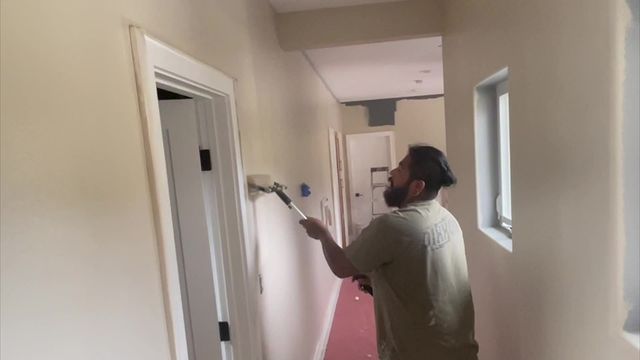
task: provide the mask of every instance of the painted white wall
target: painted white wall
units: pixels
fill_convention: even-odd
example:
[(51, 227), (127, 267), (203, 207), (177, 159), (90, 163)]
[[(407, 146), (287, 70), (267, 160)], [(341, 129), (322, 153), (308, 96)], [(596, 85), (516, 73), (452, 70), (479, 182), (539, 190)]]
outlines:
[[(637, 359), (638, 353), (621, 335), (623, 318), (621, 255), (619, 249), (623, 246), (620, 153), (624, 28), (628, 16), (623, 1), (577, 0), (558, 1), (548, 0), (517, 2), (506, 0), (485, 0), (475, 1), (445, 0), (444, 66), (446, 102), (447, 151), (460, 183), (449, 194), (450, 207), (461, 223), (465, 236), (477, 317), (477, 331), (482, 359), (514, 360), (597, 359)], [(478, 230), (476, 208), (473, 88), (479, 81), (507, 66), (509, 70), (514, 230), (513, 234), (514, 250), (512, 255)]]
[[(1, 2), (0, 160), (1, 218), (0, 358), (5, 359), (168, 359), (170, 351), (164, 313), (157, 243), (153, 228), (151, 206), (129, 38), (129, 24), (138, 24), (153, 36), (236, 78), (238, 108), (244, 164), (247, 173), (271, 173), (278, 180), (292, 186), (307, 180), (315, 194), (304, 201), (292, 196), (310, 215), (320, 216), (320, 198), (330, 196), (329, 151), (326, 134), (329, 125), (339, 129), (339, 107), (300, 54), (283, 53), (276, 43), (272, 9), (267, 2), (226, 0), (178, 2), (165, 0), (119, 1), (104, 2), (72, 0), (61, 3), (11, 0)], [(315, 350), (334, 280), (321, 257), (319, 245), (305, 237), (294, 216), (272, 197), (249, 203), (257, 229), (247, 243), (252, 290), (257, 291), (258, 266), (265, 276), (265, 292), (255, 307), (256, 330), (263, 326), (266, 359), (308, 359)]]
[(392, 131), (395, 137), (396, 155), (396, 163), (402, 159), (407, 153), (409, 145), (417, 143), (428, 143), (446, 152), (446, 138), (444, 108), (444, 98), (420, 100), (402, 100), (397, 102), (397, 108), (395, 116), (395, 125), (368, 127), (368, 112), (365, 106), (341, 106), (341, 112), (345, 135), (370, 132)]

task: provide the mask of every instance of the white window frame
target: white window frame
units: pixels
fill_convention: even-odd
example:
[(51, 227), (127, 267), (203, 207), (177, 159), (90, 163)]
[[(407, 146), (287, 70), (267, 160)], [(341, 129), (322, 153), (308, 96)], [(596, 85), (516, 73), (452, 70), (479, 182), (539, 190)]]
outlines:
[[(498, 164), (499, 192), (496, 200), (497, 224), (511, 236), (512, 234), (512, 220), (511, 178), (510, 133), (509, 91), (508, 81), (506, 80), (496, 84), (496, 117), (498, 133), (497, 135), (498, 143)], [(504, 208), (509, 208), (508, 215), (503, 212)], [(506, 95), (506, 104), (500, 100)]]
[[(478, 83), (474, 89), (474, 116), (475, 154), (477, 210), (478, 229), (485, 235), (509, 252), (513, 252), (513, 244), (511, 222), (511, 218), (501, 218), (498, 210), (501, 206), (503, 200), (499, 195), (504, 192), (503, 187), (510, 184), (510, 162), (501, 161), (503, 165), (508, 164), (505, 170), (501, 171), (500, 154), (499, 98), (501, 94), (508, 94), (509, 69), (505, 67)], [(502, 146), (503, 150), (508, 149), (510, 154), (510, 140)], [(504, 134), (510, 133), (508, 127), (502, 129)], [(501, 179), (501, 173), (508, 177)], [(505, 200), (511, 200), (509, 195)], [(508, 141), (509, 137), (504, 138)]]

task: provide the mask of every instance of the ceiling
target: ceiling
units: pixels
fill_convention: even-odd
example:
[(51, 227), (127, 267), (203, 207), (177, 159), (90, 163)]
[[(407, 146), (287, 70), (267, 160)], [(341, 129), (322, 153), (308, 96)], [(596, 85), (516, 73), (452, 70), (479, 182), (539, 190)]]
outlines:
[(324, 8), (328, 8), (359, 5), (378, 3), (387, 2), (402, 1), (404, 0), (270, 0), (270, 1), (276, 12), (282, 13), (283, 12), (304, 11)]
[(424, 38), (319, 49), (306, 50), (305, 53), (311, 63), (332, 93), (340, 102), (344, 102), (443, 94), (442, 41), (441, 37)]

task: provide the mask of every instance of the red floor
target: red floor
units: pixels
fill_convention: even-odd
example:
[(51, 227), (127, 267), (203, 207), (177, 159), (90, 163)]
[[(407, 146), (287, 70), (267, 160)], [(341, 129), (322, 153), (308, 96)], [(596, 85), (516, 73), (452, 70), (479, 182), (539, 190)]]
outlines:
[(352, 283), (350, 279), (345, 279), (342, 284), (325, 355), (325, 360), (357, 360), (361, 359), (365, 360), (378, 359), (376, 347), (376, 336), (374, 312), (373, 307), (373, 300), (371, 296), (358, 290), (357, 283)]

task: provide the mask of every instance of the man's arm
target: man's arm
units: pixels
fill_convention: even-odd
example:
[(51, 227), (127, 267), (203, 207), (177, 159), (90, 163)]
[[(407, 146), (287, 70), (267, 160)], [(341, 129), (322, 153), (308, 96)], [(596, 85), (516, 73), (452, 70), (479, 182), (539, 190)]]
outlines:
[(333, 237), (329, 233), (328, 237), (324, 237), (319, 239), (322, 245), (324, 255), (327, 262), (333, 273), (340, 278), (345, 278), (353, 276), (359, 273), (359, 272), (347, 257), (343, 249), (334, 241)]
[(344, 251), (334, 240), (331, 234), (320, 220), (314, 218), (310, 218), (307, 220), (301, 220), (300, 223), (305, 229), (310, 237), (320, 240), (325, 258), (332, 272), (339, 278), (346, 278), (358, 274), (359, 272), (346, 255)]

